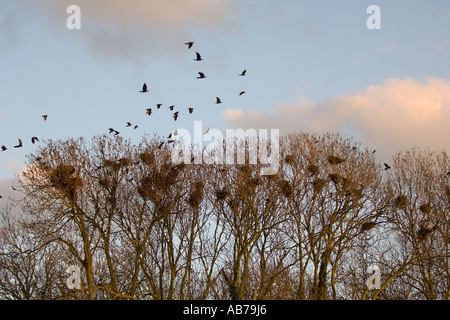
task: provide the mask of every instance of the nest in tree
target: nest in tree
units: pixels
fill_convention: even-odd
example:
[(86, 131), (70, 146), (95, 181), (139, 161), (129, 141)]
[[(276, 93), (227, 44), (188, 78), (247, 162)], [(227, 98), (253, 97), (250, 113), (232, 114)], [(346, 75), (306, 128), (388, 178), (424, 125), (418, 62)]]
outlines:
[(49, 177), (50, 182), (52, 186), (58, 189), (68, 196), (69, 198), (74, 199), (76, 192), (83, 184), (83, 182), (81, 178), (75, 175), (75, 168), (71, 165), (65, 165), (63, 164), (53, 169)]
[(341, 183), (342, 181), (343, 183), (343, 177), (341, 175), (334, 173), (333, 173), (329, 175), (330, 180), (334, 183), (337, 184)]
[(398, 208), (403, 208), (407, 205), (408, 201), (407, 197), (403, 195), (400, 195), (394, 199), (394, 206)]
[(361, 232), (365, 232), (370, 230), (374, 228), (377, 224), (376, 222), (371, 221), (369, 222), (363, 223), (361, 226)]
[(261, 182), (260, 178), (258, 177), (254, 177), (256, 178), (251, 178), (249, 181), (249, 183), (252, 188), (256, 188)]
[(430, 228), (431, 227), (422, 226), (421, 227), (418, 232), (418, 240), (421, 241), (425, 240), (429, 235), (430, 234), (436, 229), (436, 227)]
[(431, 211), (431, 206), (427, 203), (422, 204), (419, 208), (420, 209), (422, 213), (429, 214)]
[(150, 166), (154, 164), (155, 162), (155, 157), (153, 153), (145, 152), (139, 155), (140, 158), (143, 163)]
[(120, 158), (118, 162), (119, 163), (117, 163), (120, 168), (122, 167), (126, 167), (130, 165), (130, 160), (127, 158)]
[(313, 164), (309, 165), (307, 169), (308, 169), (309, 172), (313, 175), (315, 175), (319, 173), (319, 167)]
[(335, 165), (342, 163), (346, 160), (344, 159), (334, 155), (330, 155), (332, 156), (328, 156), (327, 159), (330, 164)]
[(295, 159), (293, 155), (286, 155), (285, 160), (286, 163), (290, 165), (294, 165), (295, 163)]
[(195, 181), (191, 187), (191, 191), (187, 203), (193, 208), (198, 208), (203, 199), (204, 182), (200, 181)]
[(220, 189), (222, 190), (217, 190), (216, 193), (216, 197), (218, 200), (222, 200), (226, 199), (227, 195), (228, 197), (229, 192), (225, 189)]
[(126, 158), (122, 158), (117, 161), (118, 162), (108, 159), (104, 160), (104, 166), (107, 167), (114, 168), (112, 169), (117, 170), (123, 167), (125, 167), (129, 165), (130, 164), (130, 160)]
[(283, 194), (286, 198), (288, 198), (292, 197), (294, 193), (294, 189), (290, 182), (286, 180), (282, 180), (280, 184), (280, 188)]
[(146, 175), (140, 179), (140, 183), (137, 187), (138, 194), (144, 199), (146, 200), (150, 200), (153, 202), (157, 202), (158, 198), (157, 194), (153, 188), (154, 183), (152, 177), (148, 175)]
[(318, 178), (313, 182), (313, 189), (315, 193), (317, 193), (321, 191), (325, 185), (326, 184), (326, 180)]

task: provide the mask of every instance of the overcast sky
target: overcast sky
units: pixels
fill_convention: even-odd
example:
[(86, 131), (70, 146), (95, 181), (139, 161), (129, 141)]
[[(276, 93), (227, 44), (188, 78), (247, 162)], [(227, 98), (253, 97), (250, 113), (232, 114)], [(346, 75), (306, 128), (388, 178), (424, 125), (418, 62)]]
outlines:
[[(36, 149), (29, 139), (36, 135), (41, 140), (84, 136), (88, 138), (108, 131), (113, 126), (122, 136), (137, 142), (143, 133), (166, 135), (178, 127), (193, 130), (194, 120), (202, 120), (204, 128), (254, 128), (279, 129), (282, 134), (301, 130), (312, 132), (338, 132), (355, 138), (387, 160), (394, 152), (415, 146), (450, 150), (450, 2), (446, 0), (372, 0), (283, 0), (279, 1), (249, 0), (69, 0), (0, 0), (0, 144), (9, 148), (0, 154), (0, 194), (11, 194), (10, 181), (25, 166), (26, 156)], [(366, 23), (370, 15), (365, 11), (373, 3), (381, 8), (381, 30), (368, 30)], [(77, 4), (81, 10), (81, 29), (67, 29), (67, 6)], [(180, 112), (177, 122), (173, 120), (169, 104)], [(14, 149), (19, 137), (23, 140), (24, 148)], [(149, 93), (139, 93), (144, 82), (148, 85)], [(139, 126), (136, 130), (126, 127), (127, 120)], [(194, 61), (196, 51), (202, 54), (204, 61)], [(199, 70), (206, 74), (206, 79), (197, 79)], [(154, 108), (151, 117), (144, 114), (149, 107)], [(190, 50), (184, 43), (189, 41), (196, 42)], [(244, 78), (237, 75), (245, 68), (248, 72)], [(224, 103), (215, 105), (217, 95)], [(187, 107), (195, 107), (194, 112), (189, 115)], [(164, 105), (158, 111), (155, 106), (158, 102)], [(40, 117), (48, 113), (47, 122)]]

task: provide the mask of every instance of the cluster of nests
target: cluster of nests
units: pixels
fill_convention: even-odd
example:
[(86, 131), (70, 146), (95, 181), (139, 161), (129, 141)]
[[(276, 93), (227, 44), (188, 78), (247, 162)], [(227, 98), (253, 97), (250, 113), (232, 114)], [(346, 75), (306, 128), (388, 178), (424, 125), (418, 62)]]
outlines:
[[(149, 173), (141, 178), (137, 187), (137, 191), (143, 199), (151, 201), (155, 203), (161, 200), (163, 194), (167, 192), (176, 181), (185, 164), (176, 165), (165, 163), (159, 166), (155, 166), (155, 154), (148, 152), (144, 152), (139, 155), (141, 162), (153, 168)], [(75, 167), (71, 165), (62, 164), (54, 168), (49, 170), (49, 181), (52, 186), (62, 192), (70, 199), (75, 200), (77, 190), (83, 186), (83, 181), (77, 173)], [(200, 181), (196, 181), (191, 185), (187, 202), (192, 208), (198, 208), (203, 199), (204, 193), (204, 183)], [(252, 171), (249, 165), (244, 165), (239, 167), (239, 174), (243, 175), (245, 183), (237, 191), (245, 192), (256, 188), (260, 181), (259, 177), (251, 177)], [(350, 181), (338, 174), (333, 173), (329, 175), (329, 180), (315, 178), (313, 185), (314, 192), (318, 192), (330, 181), (336, 184), (340, 184), (350, 190)], [(278, 182), (279, 189), (285, 197), (289, 198), (293, 197), (295, 192), (294, 187), (289, 181), (283, 179)], [(128, 166), (131, 162), (126, 158), (122, 158), (117, 161), (109, 160), (104, 160), (103, 167), (110, 167), (115, 170)], [(437, 227), (432, 227), (422, 224), (417, 232), (417, 239), (421, 241), (425, 240)], [(404, 195), (400, 195), (393, 199), (393, 205), (395, 208), (402, 209), (406, 208), (408, 204), (408, 198)], [(216, 198), (221, 201), (225, 200), (230, 194), (226, 187), (215, 191)], [(361, 225), (361, 232), (365, 232), (374, 228), (378, 223), (370, 221)], [(336, 165), (344, 162), (346, 160), (336, 156), (329, 156), (327, 159), (330, 164)], [(419, 206), (419, 210), (425, 214), (430, 214), (432, 209), (429, 203), (424, 203)], [(306, 168), (313, 177), (319, 173), (319, 169), (315, 164), (311, 164)], [(293, 156), (289, 155), (285, 159), (286, 163), (293, 164), (295, 160)], [(446, 187), (446, 194), (450, 203), (450, 188)]]

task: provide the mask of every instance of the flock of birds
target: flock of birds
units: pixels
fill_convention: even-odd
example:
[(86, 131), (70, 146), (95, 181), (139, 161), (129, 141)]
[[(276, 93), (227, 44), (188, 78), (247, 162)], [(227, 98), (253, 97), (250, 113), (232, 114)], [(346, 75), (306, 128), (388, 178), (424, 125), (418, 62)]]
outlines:
[[(142, 89), (138, 91), (141, 93), (146, 93), (150, 92), (147, 83), (143, 83)], [(176, 111), (171, 114), (175, 122), (179, 118), (180, 111)], [(109, 128), (109, 133), (116, 135), (120, 135), (120, 131), (113, 128)], [(196, 56), (194, 61), (203, 61), (203, 58), (199, 52), (196, 52)], [(198, 72), (197, 79), (203, 79), (207, 78), (204, 72)], [(126, 127), (132, 127), (133, 125), (133, 130), (137, 129), (139, 125), (134, 125), (130, 122), (127, 122)], [(184, 43), (186, 44), (188, 49), (191, 49), (195, 43), (192, 41)], [(153, 108), (146, 108), (146, 115), (150, 116), (154, 110)], [(221, 104), (222, 102), (221, 97), (216, 97), (215, 104)], [(245, 77), (247, 71), (245, 68), (238, 76)], [(191, 114), (195, 111), (193, 107), (189, 107), (188, 110), (189, 114)], [(157, 103), (155, 108), (159, 109), (162, 107), (163, 103)], [(175, 105), (171, 105), (168, 107), (170, 111), (174, 111)], [(241, 96), (247, 92), (241, 90), (238, 95)], [(173, 143), (173, 140), (168, 141)]]
[[(16, 148), (20, 148), (23, 147), (23, 143), (21, 139), (19, 137), (18, 140), (18, 144), (12, 147)], [(38, 137), (34, 136), (30, 138), (33, 145), (34, 144), (39, 141)], [(9, 148), (4, 145), (1, 146), (1, 151), (4, 151), (9, 150), (7, 149)], [(42, 115), (42, 116), (45, 122), (47, 119), (48, 115), (44, 114), (46, 115)]]
[[(173, 112), (172, 116), (175, 122), (178, 118), (181, 111), (174, 111), (175, 107), (175, 105), (170, 105), (168, 108)], [(204, 60), (200, 53), (196, 52), (194, 61), (200, 62)], [(149, 89), (146, 82), (139, 91), (141, 93), (148, 93)], [(117, 136), (121, 133), (113, 128), (109, 128), (109, 133)], [(15, 148), (23, 148), (23, 141), (19, 137), (18, 144), (13, 146)], [(198, 72), (197, 79), (204, 79), (208, 77), (202, 72)], [(138, 125), (134, 125), (130, 122), (126, 122), (126, 127), (133, 127), (133, 130), (137, 129)], [(40, 142), (38, 137), (34, 136), (30, 138), (33, 145), (37, 142)], [(172, 143), (176, 141), (172, 139), (172, 134), (176, 135), (176, 130), (174, 133), (170, 133), (168, 137), (169, 138), (168, 143)], [(191, 41), (185, 43), (188, 49), (192, 48), (195, 42)], [(146, 115), (150, 116), (153, 112), (153, 108), (146, 108)], [(246, 76), (247, 69), (244, 69), (241, 73), (237, 74), (242, 77)], [(8, 150), (8, 147), (2, 144), (0, 148), (2, 152)], [(221, 98), (216, 97), (215, 104), (221, 104), (222, 102)], [(193, 107), (189, 107), (188, 110), (189, 114), (191, 114), (195, 111)], [(47, 121), (48, 115), (43, 113), (42, 117), (44, 121)], [(159, 102), (156, 106), (157, 110), (161, 108), (163, 104)], [(242, 91), (238, 94), (241, 96), (247, 92)], [(160, 149), (164, 144), (164, 141), (159, 146)], [(0, 198), (2, 198), (1, 194)]]

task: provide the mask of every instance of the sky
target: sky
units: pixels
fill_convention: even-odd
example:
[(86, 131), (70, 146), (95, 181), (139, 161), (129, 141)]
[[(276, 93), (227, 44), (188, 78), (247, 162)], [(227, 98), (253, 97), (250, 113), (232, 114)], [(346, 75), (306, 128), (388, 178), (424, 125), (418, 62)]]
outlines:
[[(376, 149), (380, 159), (387, 161), (394, 153), (415, 146), (450, 151), (450, 3), (446, 0), (340, 0), (112, 0), (0, 0), (0, 143), (9, 149), (0, 152), (0, 195), (11, 195), (10, 181), (26, 166), (27, 156), (47, 139), (88, 138), (108, 132), (109, 127), (119, 130), (121, 136), (138, 143), (143, 134), (166, 136), (179, 127), (193, 132), (194, 121), (201, 121), (204, 128), (217, 128), (224, 131), (229, 128), (279, 129), (281, 134), (303, 131), (314, 133), (332, 132), (352, 137), (369, 148)], [(370, 5), (378, 5), (380, 29), (369, 29), (366, 24), (374, 12), (366, 13)], [(67, 22), (73, 21), (72, 11), (66, 12), (70, 4), (80, 7), (80, 29), (69, 29)], [(174, 105), (180, 117), (174, 122), (169, 105)], [(148, 85), (149, 93), (139, 93), (144, 82)], [(196, 51), (202, 55), (204, 61), (194, 61)], [(35, 146), (30, 142), (33, 135), (41, 139)], [(14, 148), (20, 137), (23, 142), (23, 148)], [(197, 79), (198, 72), (204, 72), (207, 79)], [(189, 41), (195, 42), (191, 50), (184, 44)], [(146, 115), (146, 108), (154, 109), (150, 116)], [(194, 107), (194, 113), (188, 114), (188, 107)], [(238, 76), (246, 68), (246, 77)], [(214, 104), (219, 96), (223, 104)], [(156, 103), (162, 103), (161, 109), (156, 109)], [(41, 114), (49, 114), (46, 122)], [(125, 127), (128, 120), (134, 127)]]

